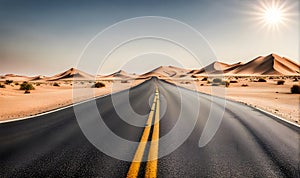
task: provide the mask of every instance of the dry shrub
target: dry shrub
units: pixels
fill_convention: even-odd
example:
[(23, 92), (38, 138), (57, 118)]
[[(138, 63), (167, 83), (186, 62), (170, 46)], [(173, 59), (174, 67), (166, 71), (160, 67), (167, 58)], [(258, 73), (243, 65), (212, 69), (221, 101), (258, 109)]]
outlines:
[(95, 88), (100, 88), (105, 87), (105, 84), (100, 82), (95, 83), (92, 87)]
[(32, 84), (27, 82), (23, 82), (20, 86), (20, 90), (26, 90), (24, 91), (29, 90), (34, 90), (35, 89)]
[(296, 94), (300, 94), (300, 86), (298, 85), (293, 85), (291, 88), (291, 93)]
[(278, 80), (277, 83), (277, 85), (284, 85), (285, 81), (283, 80)]
[(268, 82), (263, 78), (259, 78), (257, 82)]

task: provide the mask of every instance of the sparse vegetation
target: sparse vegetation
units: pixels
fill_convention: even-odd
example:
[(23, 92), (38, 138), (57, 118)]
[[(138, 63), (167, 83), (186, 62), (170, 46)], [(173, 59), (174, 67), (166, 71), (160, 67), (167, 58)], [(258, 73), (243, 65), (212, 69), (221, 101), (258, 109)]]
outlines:
[(100, 82), (97, 82), (91, 87), (96, 88), (100, 88), (105, 87), (105, 84)]
[(248, 84), (243, 84), (240, 86), (244, 87), (248, 87)]
[(224, 87), (229, 87), (230, 83), (229, 81), (222, 81), (221, 84), (224, 85), (226, 86)]
[(20, 86), (20, 90), (34, 90), (35, 89), (32, 84), (27, 82), (23, 82)]
[(277, 85), (284, 85), (285, 81), (283, 80), (278, 80), (277, 83)]
[(204, 86), (203, 82), (201, 85), (200, 83), (200, 86)]
[(12, 81), (14, 80), (6, 80), (4, 84), (9, 85), (14, 82)]
[(0, 83), (0, 88), (6, 88), (5, 85), (4, 85)]
[(300, 94), (300, 86), (298, 85), (293, 85), (291, 88), (291, 93), (296, 94)]
[(238, 83), (238, 81), (236, 80), (230, 80), (230, 83)]
[(59, 83), (55, 82), (54, 82), (53, 86), (55, 86), (60, 87)]
[(218, 78), (214, 78), (213, 81), (213, 83), (222, 83), (222, 79)]
[(16, 81), (15, 85), (19, 85), (18, 81), (17, 83)]
[(200, 81), (207, 81), (207, 77), (205, 77)]
[(260, 78), (256, 81), (259, 82), (267, 82), (264, 78)]
[(183, 84), (191, 84), (191, 82), (187, 81), (183, 81), (179, 83)]
[(24, 94), (30, 94), (30, 90), (25, 90)]

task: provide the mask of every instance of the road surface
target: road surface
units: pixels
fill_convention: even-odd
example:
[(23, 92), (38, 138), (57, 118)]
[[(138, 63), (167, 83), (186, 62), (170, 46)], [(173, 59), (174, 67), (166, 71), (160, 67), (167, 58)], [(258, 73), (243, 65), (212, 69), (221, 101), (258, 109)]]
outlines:
[[(127, 96), (126, 92), (120, 92), (113, 95), (116, 99), (113, 104), (111, 95), (97, 99), (96, 103), (105, 124), (117, 135), (127, 140), (134, 141), (140, 144), (128, 152), (134, 161), (124, 161), (113, 158), (98, 150), (85, 136), (81, 130), (77, 121), (72, 107), (48, 114), (24, 120), (0, 124), (0, 177), (127, 177), (143, 176), (156, 177), (300, 177), (299, 171), (300, 167), (299, 161), (300, 155), (300, 132), (299, 128), (280, 123), (269, 116), (243, 104), (227, 101), (225, 110), (221, 107), (224, 100), (217, 98), (213, 102), (209, 96), (171, 85), (162, 81), (152, 79), (130, 90), (129, 95), (130, 105), (136, 113), (148, 116), (144, 127), (133, 126), (122, 120), (113, 107), (117, 105), (120, 107), (124, 106)], [(142, 157), (149, 156), (155, 157), (160, 156), (161, 150), (166, 149), (166, 145), (155, 141), (169, 133), (175, 125), (180, 115), (186, 119), (186, 124), (192, 123), (189, 110), (193, 107), (199, 112), (195, 124), (187, 138), (175, 151), (156, 160), (145, 162), (138, 162)], [(199, 140), (208, 120), (208, 116), (212, 106), (212, 102), (217, 113), (224, 113), (223, 118), (215, 135), (205, 147), (199, 147)], [(88, 114), (90, 101), (79, 105), (83, 113)], [(175, 134), (170, 136), (170, 144), (179, 137)], [(150, 144), (142, 145), (146, 139)], [(200, 106), (195, 105), (194, 102), (199, 102)]]

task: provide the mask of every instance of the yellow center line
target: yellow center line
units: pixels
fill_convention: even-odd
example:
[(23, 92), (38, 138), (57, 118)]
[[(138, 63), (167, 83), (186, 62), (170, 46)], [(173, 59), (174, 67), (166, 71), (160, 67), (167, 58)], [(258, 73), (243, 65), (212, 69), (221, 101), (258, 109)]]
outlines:
[(145, 178), (156, 178), (157, 176), (158, 151), (159, 141), (159, 132), (160, 110), (160, 103), (158, 89), (156, 94), (157, 98), (156, 105), (156, 110), (154, 124), (153, 130), (151, 143), (148, 156), (148, 160), (146, 166)]
[[(150, 113), (149, 114), (144, 131), (139, 144), (132, 162), (130, 166), (129, 170), (127, 174), (127, 178), (135, 178), (138, 176), (139, 170), (142, 160), (144, 152), (148, 139), (150, 132), (151, 127), (155, 109), (155, 105), (157, 101), (158, 96), (157, 93), (154, 97), (154, 98)], [(157, 92), (157, 89), (156, 90)]]

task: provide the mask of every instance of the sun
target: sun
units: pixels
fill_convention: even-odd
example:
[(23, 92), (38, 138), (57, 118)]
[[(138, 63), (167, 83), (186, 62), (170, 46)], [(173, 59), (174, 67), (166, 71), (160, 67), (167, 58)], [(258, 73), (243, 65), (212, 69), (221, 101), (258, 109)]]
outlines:
[(271, 24), (277, 24), (281, 22), (282, 22), (283, 18), (283, 13), (281, 9), (277, 8), (268, 8), (270, 9), (266, 9), (264, 13), (264, 21), (265, 19), (266, 23)]
[(288, 1), (276, 0), (257, 0), (253, 5), (252, 12), (249, 12), (249, 14), (253, 15), (253, 20), (258, 20), (259, 24), (258, 22), (259, 27), (263, 30), (279, 31), (281, 27), (288, 27), (288, 26), (293, 20), (295, 15), (294, 12), (298, 5), (297, 3), (288, 3)]

